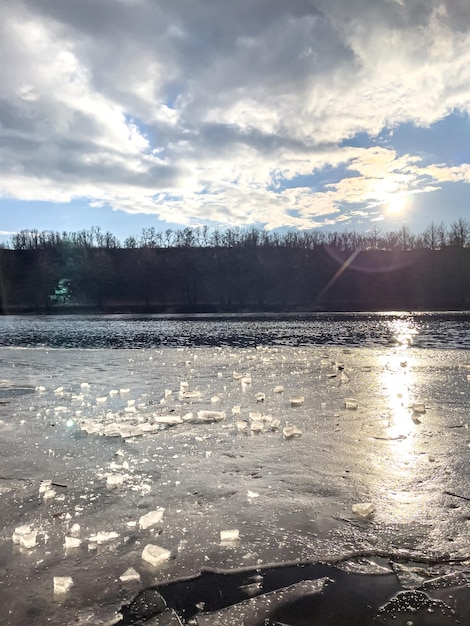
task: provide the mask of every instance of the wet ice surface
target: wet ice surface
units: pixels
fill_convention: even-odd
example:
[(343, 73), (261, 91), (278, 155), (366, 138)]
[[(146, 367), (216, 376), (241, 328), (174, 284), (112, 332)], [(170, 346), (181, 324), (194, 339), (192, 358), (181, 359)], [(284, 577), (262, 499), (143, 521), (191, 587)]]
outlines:
[[(464, 351), (408, 348), (404, 345), (372, 348), (306, 347), (190, 347), (135, 350), (86, 349), (2, 348), (0, 354), (0, 490), (1, 494), (0, 597), (2, 624), (107, 624), (116, 621), (116, 612), (146, 586), (197, 574), (204, 567), (231, 569), (287, 561), (337, 558), (347, 553), (414, 551), (417, 555), (463, 557), (469, 555), (469, 455), (470, 361)], [(468, 562), (460, 565), (416, 565), (416, 569), (393, 570), (405, 591), (419, 590), (428, 579), (461, 573), (460, 583), (421, 592), (445, 604), (445, 619), (456, 620), (454, 613), (468, 597)], [(401, 598), (384, 597), (384, 610), (377, 617), (382, 623), (405, 614), (398, 608)], [(153, 568), (141, 555), (148, 544), (160, 547), (166, 556)], [(13, 536), (15, 529), (29, 524), (29, 542)], [(287, 438), (283, 431), (292, 425), (300, 432)], [(54, 594), (55, 578), (68, 591)], [(369, 510), (352, 506), (372, 504), (371, 515), (356, 512)], [(291, 398), (304, 397), (301, 403), (291, 403)], [(366, 561), (365, 573), (374, 567)]]

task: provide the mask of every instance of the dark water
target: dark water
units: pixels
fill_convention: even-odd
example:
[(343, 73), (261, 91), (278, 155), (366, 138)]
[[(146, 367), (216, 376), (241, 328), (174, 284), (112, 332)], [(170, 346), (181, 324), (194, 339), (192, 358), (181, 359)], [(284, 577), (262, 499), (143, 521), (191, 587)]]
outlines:
[(455, 312), (399, 313), (340, 313), (229, 315), (163, 316), (159, 315), (140, 316), (124, 315), (86, 316), (5, 316), (0, 319), (0, 346), (91, 348), (139, 348), (207, 346), (310, 346), (321, 345), (371, 347), (406, 344), (414, 347), (454, 349), (470, 349), (470, 312)]

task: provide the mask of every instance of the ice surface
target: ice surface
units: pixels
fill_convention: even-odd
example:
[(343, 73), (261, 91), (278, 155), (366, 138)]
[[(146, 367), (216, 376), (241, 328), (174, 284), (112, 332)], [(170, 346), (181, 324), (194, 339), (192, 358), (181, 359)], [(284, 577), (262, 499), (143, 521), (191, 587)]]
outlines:
[[(449, 352), (392, 348), (357, 348), (346, 354), (333, 347), (272, 347), (261, 350), (225, 346), (220, 349), (190, 348), (180, 351), (168, 348), (152, 352), (152, 361), (147, 350), (48, 351), (41, 349), (3, 352), (0, 378), (27, 377), (31, 388), (41, 385), (50, 391), (0, 405), (2, 438), (1, 475), (10, 479), (1, 483), (3, 529), (10, 546), (1, 553), (6, 572), (0, 593), (1, 605), (17, 614), (19, 606), (8, 604), (27, 583), (32, 593), (19, 601), (30, 609), (37, 597), (38, 623), (73, 623), (80, 609), (108, 606), (114, 613), (125, 599), (119, 575), (131, 566), (139, 569), (141, 551), (153, 535), (172, 555), (158, 571), (158, 581), (191, 574), (206, 566), (229, 568), (286, 560), (319, 558), (362, 549), (396, 550), (399, 546), (427, 554), (466, 554), (470, 548), (463, 500), (442, 494), (445, 489), (467, 497), (470, 487), (465, 470), (468, 451), (467, 425), (470, 403), (465, 369), (459, 372), (459, 363), (469, 358), (464, 351)], [(75, 581), (74, 606), (44, 600), (39, 571), (71, 575)], [(18, 534), (14, 546), (9, 539), (22, 524), (38, 534), (34, 549), (22, 548)], [(153, 529), (140, 527), (137, 520), (161, 505), (166, 513)], [(378, 508), (372, 523), (352, 512), (353, 503), (373, 502)], [(240, 529), (243, 541), (224, 546), (219, 543), (219, 529)], [(51, 479), (38, 490), (41, 480), (49, 477), (69, 486), (45, 503), (41, 495), (53, 487)], [(414, 427), (411, 406), (426, 401), (425, 424)], [(198, 392), (198, 397), (184, 398), (177, 391), (183, 378)], [(93, 395), (84, 390), (82, 398), (71, 396), (82, 380), (93, 380)], [(107, 489), (107, 476), (124, 475), (122, 489)], [(156, 582), (150, 565), (141, 569), (142, 586)], [(344, 412), (344, 396), (350, 394), (358, 402), (357, 412)], [(252, 377), (252, 386), (242, 386), (232, 375), (234, 369)], [(67, 553), (63, 545), (73, 538), (82, 539), (81, 547)], [(291, 409), (290, 396), (304, 396), (305, 404)], [(350, 392), (341, 383), (341, 370), (351, 377)], [(82, 412), (73, 425), (66, 422), (77, 408)], [(62, 396), (52, 395), (59, 382), (65, 390)], [(263, 429), (260, 435), (250, 432), (252, 422)], [(128, 389), (127, 395), (109, 393), (109, 389)], [(257, 394), (266, 391), (264, 404), (257, 403)], [(128, 397), (137, 412), (126, 412)], [(93, 597), (87, 590), (93, 573)], [(174, 391), (159, 404), (167, 388)], [(216, 407), (210, 403), (213, 396), (221, 398)], [(332, 369), (337, 362), (344, 364), (344, 370)], [(98, 404), (95, 398), (106, 396), (107, 402)], [(283, 386), (284, 396), (273, 389)], [(401, 367), (405, 355), (408, 365)]]

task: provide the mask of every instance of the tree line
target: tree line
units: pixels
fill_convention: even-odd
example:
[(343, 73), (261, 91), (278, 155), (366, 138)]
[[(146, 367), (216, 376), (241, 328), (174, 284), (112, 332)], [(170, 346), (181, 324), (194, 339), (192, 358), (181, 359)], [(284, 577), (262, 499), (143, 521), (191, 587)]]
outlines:
[(24, 230), (14, 234), (0, 250), (0, 305), (3, 313), (27, 312), (84, 311), (148, 312), (247, 311), (438, 309), (470, 309), (470, 221), (461, 218), (449, 225), (431, 223), (421, 234), (413, 234), (406, 225), (398, 230), (384, 233), (377, 228), (364, 233), (351, 231), (335, 232), (322, 230), (269, 232), (254, 228), (210, 229), (206, 227), (159, 231), (148, 227), (121, 242), (112, 234), (97, 227), (75, 232)]

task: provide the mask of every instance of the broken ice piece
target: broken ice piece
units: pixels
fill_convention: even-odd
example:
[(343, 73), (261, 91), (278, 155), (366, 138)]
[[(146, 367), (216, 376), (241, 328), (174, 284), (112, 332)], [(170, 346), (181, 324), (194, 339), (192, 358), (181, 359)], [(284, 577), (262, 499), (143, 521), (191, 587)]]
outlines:
[(148, 544), (143, 550), (142, 555), (142, 559), (144, 562), (152, 567), (157, 567), (169, 559), (171, 555), (170, 551), (159, 546), (154, 544)]
[(53, 585), (54, 595), (64, 595), (70, 590), (74, 583), (72, 577), (68, 576), (62, 577), (53, 577)]
[(89, 537), (88, 541), (95, 543), (99, 545), (112, 541), (118, 538), (120, 536), (114, 531), (107, 532), (105, 531), (101, 531)]
[(23, 525), (15, 528), (15, 530), (12, 536), (12, 539), (15, 544), (19, 544), (21, 536), (22, 536), (31, 532), (31, 525), (27, 524)]
[(86, 389), (84, 388), (89, 388), (90, 386), (91, 385), (87, 382), (82, 382), (80, 385), (81, 388)]
[(240, 420), (235, 423), (236, 429), (239, 432), (246, 432), (248, 428), (248, 423)]
[(52, 484), (52, 481), (50, 480), (43, 480), (40, 482), (39, 489), (39, 493), (42, 494), (44, 493), (51, 488)]
[(144, 530), (158, 523), (162, 520), (165, 509), (163, 508), (156, 509), (158, 510), (151, 511), (144, 515), (140, 517), (139, 522), (139, 526)]
[(290, 397), (290, 401), (291, 407), (295, 407), (302, 406), (304, 402), (304, 396), (296, 396), (294, 395)]
[(64, 545), (65, 549), (67, 550), (76, 548), (80, 547), (81, 543), (81, 540), (75, 537), (73, 537), (65, 536)]
[(241, 414), (240, 413), (241, 407), (238, 405), (234, 405), (232, 409), (232, 414), (237, 415)]
[(296, 437), (298, 437), (302, 435), (302, 431), (297, 427), (294, 425), (288, 425), (283, 428), (283, 435), (285, 439), (290, 439)]
[(278, 430), (280, 427), (281, 423), (279, 419), (273, 419), (271, 422), (270, 426), (272, 430)]
[(357, 503), (352, 505), (352, 509), (353, 513), (360, 517), (364, 519), (368, 519), (372, 518), (375, 513), (376, 509), (373, 503), (365, 502), (363, 503)]
[(20, 546), (27, 549), (31, 549), (35, 547), (37, 545), (36, 541), (37, 535), (37, 531), (32, 531), (28, 533), (24, 533), (19, 536), (19, 540)]
[(274, 387), (273, 392), (279, 394), (284, 392), (284, 387), (282, 385), (278, 385)]
[(262, 432), (264, 426), (262, 421), (253, 421), (250, 426), (251, 432), (258, 433)]
[(121, 581), (121, 582), (125, 583), (132, 582), (140, 582), (140, 574), (132, 567), (128, 569), (119, 577)]
[(70, 529), (70, 532), (71, 536), (76, 537), (80, 534), (80, 525), (77, 523), (74, 523)]
[(237, 529), (233, 529), (231, 530), (226, 530), (220, 531), (220, 540), (223, 542), (234, 542), (239, 540), (239, 530)]
[(49, 500), (54, 498), (56, 494), (56, 493), (54, 489), (48, 489), (44, 492), (43, 497), (44, 500)]
[(247, 492), (247, 498), (250, 499), (258, 498), (259, 497), (259, 493), (249, 490)]
[(119, 487), (123, 485), (123, 475), (112, 474), (114, 475), (108, 475), (106, 483), (107, 487), (111, 489)]
[(241, 378), (241, 382), (242, 386), (251, 385), (252, 381), (251, 375), (248, 375)]
[(257, 393), (255, 397), (257, 402), (260, 403), (265, 401), (265, 393), (261, 392), (259, 393)]
[(344, 401), (345, 408), (349, 410), (356, 410), (358, 407), (358, 401), (354, 398), (345, 398)]
[(411, 406), (412, 411), (415, 413), (423, 414), (426, 413), (426, 409), (424, 403), (416, 403)]

